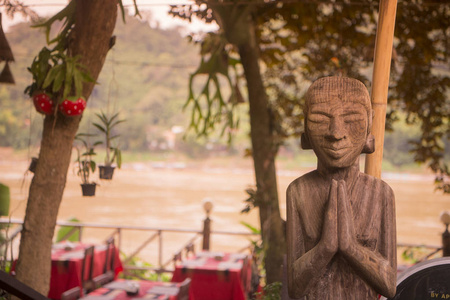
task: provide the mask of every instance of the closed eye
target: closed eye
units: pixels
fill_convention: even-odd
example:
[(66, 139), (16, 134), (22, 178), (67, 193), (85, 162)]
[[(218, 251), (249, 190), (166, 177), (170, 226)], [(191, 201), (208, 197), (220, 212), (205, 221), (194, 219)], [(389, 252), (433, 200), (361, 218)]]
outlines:
[(310, 113), (308, 117), (308, 121), (315, 123), (323, 123), (328, 122), (330, 121), (330, 117), (324, 114), (318, 113)]
[(359, 122), (363, 121), (365, 120), (365, 116), (359, 113), (349, 113), (344, 115), (344, 120), (346, 123)]

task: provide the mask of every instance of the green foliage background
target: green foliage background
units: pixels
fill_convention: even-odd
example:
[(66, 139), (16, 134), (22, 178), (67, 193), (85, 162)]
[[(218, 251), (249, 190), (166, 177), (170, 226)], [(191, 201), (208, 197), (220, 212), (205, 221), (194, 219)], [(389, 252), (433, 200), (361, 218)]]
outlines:
[[(174, 126), (181, 126), (186, 130), (190, 120), (190, 112), (182, 109), (188, 96), (188, 76), (195, 71), (199, 64), (198, 45), (191, 43), (175, 29), (166, 30), (150, 27), (147, 20), (128, 17), (125, 24), (119, 19), (115, 28), (116, 44), (110, 52), (89, 102), (80, 127), (80, 132), (95, 133), (96, 129), (91, 124), (95, 119), (95, 114), (103, 110), (110, 113), (120, 112), (120, 118), (128, 120), (120, 125), (120, 148), (128, 152), (148, 152), (151, 141), (163, 141), (167, 132)], [(45, 36), (43, 31), (30, 28), (30, 24), (21, 23), (10, 28), (6, 35), (17, 61), (11, 65), (16, 85), (0, 85), (0, 147), (12, 147), (16, 149), (31, 149), (31, 153), (36, 153), (39, 146), (42, 128), (42, 116), (36, 112), (30, 99), (22, 92), (31, 81), (31, 76), (26, 70), (39, 49), (45, 44)], [(248, 148), (247, 104), (240, 104), (237, 112), (241, 117), (240, 128), (230, 147), (226, 147), (226, 139), (220, 140), (217, 136), (209, 137), (209, 141), (202, 139), (197, 140), (192, 136), (182, 139), (183, 133), (177, 135), (177, 150), (191, 157), (205, 157), (212, 144), (214, 149), (226, 149), (227, 154), (236, 153), (243, 156), (243, 150)], [(411, 148), (407, 139), (416, 139), (421, 135), (418, 127), (406, 126), (404, 119), (395, 124), (395, 131), (386, 133), (385, 156), (391, 166), (398, 167), (413, 164), (413, 156), (408, 152)], [(299, 154), (298, 141), (296, 137), (285, 142), (285, 148), (289, 154)], [(292, 90), (290, 99), (304, 91)]]

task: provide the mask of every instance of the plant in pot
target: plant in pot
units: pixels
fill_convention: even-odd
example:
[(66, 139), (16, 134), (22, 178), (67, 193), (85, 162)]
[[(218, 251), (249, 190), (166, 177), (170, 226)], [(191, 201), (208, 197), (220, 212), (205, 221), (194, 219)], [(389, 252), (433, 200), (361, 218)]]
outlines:
[[(30, 96), (33, 101), (35, 107), (38, 112), (45, 115), (51, 115), (56, 114), (58, 110), (65, 116), (76, 116), (81, 115), (86, 107), (86, 102), (82, 95), (82, 87), (84, 82), (96, 82), (85, 69), (87, 68), (79, 62), (80, 56), (72, 56), (68, 51), (68, 46), (70, 42), (75, 22), (76, 1), (70, 1), (68, 5), (60, 12), (43, 23), (32, 26), (35, 27), (44, 28), (46, 35), (47, 47), (43, 47), (39, 53), (34, 59), (28, 70), (32, 75), (32, 83), (23, 91)], [(58, 24), (59, 32), (53, 39), (49, 37), (54, 24)]]
[(36, 157), (32, 157), (31, 160), (28, 170), (33, 173), (35, 173), (38, 162), (38, 158)]
[(95, 172), (96, 164), (92, 157), (96, 155), (94, 150), (95, 146), (101, 142), (96, 142), (93, 144), (89, 144), (89, 137), (92, 137), (96, 135), (90, 134), (80, 133), (76, 135), (75, 140), (80, 141), (82, 145), (82, 150), (78, 146), (74, 146), (77, 152), (77, 157), (76, 161), (77, 165), (77, 174), (80, 178), (82, 183), (81, 184), (83, 196), (95, 196), (96, 183), (90, 180), (90, 175)]
[(99, 173), (100, 179), (112, 180), (115, 167), (113, 165), (114, 161), (119, 169), (122, 162), (121, 151), (118, 146), (113, 146), (112, 141), (120, 136), (119, 134), (114, 135), (113, 132), (114, 128), (119, 124), (125, 121), (118, 119), (119, 113), (116, 113), (111, 116), (106, 115), (103, 111), (99, 114), (96, 114), (100, 122), (92, 124), (104, 135), (103, 141), (98, 142), (105, 145), (106, 156), (105, 157), (105, 164), (99, 166)]

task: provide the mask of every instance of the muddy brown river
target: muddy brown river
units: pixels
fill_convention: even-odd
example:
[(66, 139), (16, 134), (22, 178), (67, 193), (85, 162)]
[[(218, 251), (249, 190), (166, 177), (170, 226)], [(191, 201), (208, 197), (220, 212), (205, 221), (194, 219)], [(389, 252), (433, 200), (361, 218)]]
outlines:
[[(244, 221), (258, 228), (258, 218), (256, 210), (248, 214), (240, 214), (247, 196), (245, 189), (253, 185), (254, 179), (250, 161), (243, 163), (230, 163), (226, 168), (200, 164), (194, 166), (177, 164), (134, 163), (126, 164), (114, 174), (114, 179), (110, 182), (97, 180), (98, 184), (96, 197), (82, 197), (79, 179), (69, 168), (68, 179), (57, 220), (63, 221), (73, 217), (87, 223), (127, 226), (144, 226), (161, 228), (201, 230), (205, 215), (201, 202), (208, 197), (213, 203), (214, 207), (211, 214), (212, 230), (249, 232), (240, 222)], [(397, 230), (397, 239), (399, 243), (439, 245), (444, 226), (438, 221), (441, 211), (450, 210), (450, 196), (433, 191), (433, 175), (391, 174), (384, 174), (383, 179), (393, 188), (396, 198)], [(0, 158), (0, 182), (11, 187), (11, 202), (10, 213), (12, 218), (23, 219), (25, 211), (29, 185), (32, 177), (31, 173), (26, 173), (28, 161)], [(194, 234), (163, 232), (162, 247), (162, 261), (170, 260), (172, 254), (185, 244)], [(212, 235), (212, 250), (223, 251), (235, 251), (250, 244), (247, 237), (221, 235)], [(143, 241), (151, 236), (153, 232), (123, 230), (121, 249), (128, 254), (134, 251)], [(308, 170), (288, 171), (279, 170), (278, 181), (282, 216), (285, 217), (285, 190), (290, 182)], [(91, 242), (100, 242), (112, 233), (112, 229), (84, 229), (83, 240)], [(158, 257), (158, 244), (156, 240), (142, 250), (139, 256), (157, 265)], [(197, 244), (197, 250), (200, 245), (200, 239)]]

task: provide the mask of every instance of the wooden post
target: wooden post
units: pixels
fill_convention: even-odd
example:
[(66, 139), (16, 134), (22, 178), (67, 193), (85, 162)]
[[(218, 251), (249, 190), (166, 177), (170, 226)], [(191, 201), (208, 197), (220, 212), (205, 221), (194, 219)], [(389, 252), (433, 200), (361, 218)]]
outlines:
[(209, 251), (210, 249), (210, 225), (211, 221), (209, 217), (206, 217), (205, 221), (204, 219), (203, 236), (203, 242), (202, 249), (206, 251)]
[(443, 213), (442, 211), (440, 218), (442, 222), (445, 226), (446, 228), (444, 232), (442, 234), (442, 245), (443, 255), (444, 257), (449, 256), (450, 256), (450, 233), (448, 230), (448, 228), (450, 224), (450, 212), (448, 211), (444, 211)]
[(450, 256), (450, 233), (448, 230), (448, 224), (446, 224), (446, 230), (443, 232), (442, 237), (442, 243), (443, 255), (444, 257), (449, 256)]
[(206, 218), (204, 219), (203, 234), (203, 239), (202, 248), (205, 252), (210, 250), (210, 243), (211, 225), (211, 221), (209, 217), (211, 211), (213, 207), (212, 201), (208, 198), (203, 199), (203, 207), (206, 213)]
[(397, 0), (380, 0), (378, 25), (377, 30), (375, 48), (373, 74), (371, 99), (374, 116), (372, 128), (372, 133), (375, 138), (375, 152), (366, 156), (365, 165), (365, 173), (380, 178), (381, 176), (381, 166), (383, 154), (383, 150), (385, 126), (387, 99), (388, 94), (389, 78), (393, 45), (393, 40), (396, 14)]

